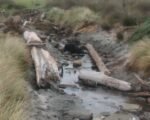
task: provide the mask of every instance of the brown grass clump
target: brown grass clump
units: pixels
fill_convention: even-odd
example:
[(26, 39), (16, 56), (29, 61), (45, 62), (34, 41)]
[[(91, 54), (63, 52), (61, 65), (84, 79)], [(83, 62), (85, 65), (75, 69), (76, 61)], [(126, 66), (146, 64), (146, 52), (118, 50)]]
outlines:
[(3, 120), (25, 120), (26, 118), (25, 112), (24, 108), (26, 104), (27, 93), (26, 92), (26, 83), (24, 79), (25, 77), (26, 70), (25, 68), (26, 64), (24, 60), (25, 51), (25, 47), (21, 41), (21, 39), (20, 38), (8, 35), (7, 36), (3, 35), (0, 35), (0, 69), (0, 92), (1, 90), (0, 99), (0, 119)]
[(140, 71), (144, 73), (144, 75), (148, 75), (149, 77), (150, 73), (149, 74), (150, 70), (150, 39), (148, 38), (143, 39), (145, 40), (140, 41), (136, 44), (134, 46), (131, 51), (131, 55), (129, 59), (129, 67), (134, 70), (136, 71)]

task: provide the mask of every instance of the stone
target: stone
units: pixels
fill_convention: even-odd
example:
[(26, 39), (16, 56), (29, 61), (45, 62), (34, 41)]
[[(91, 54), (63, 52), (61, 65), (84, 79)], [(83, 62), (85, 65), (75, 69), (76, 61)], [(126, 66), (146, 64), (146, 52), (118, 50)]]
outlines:
[(121, 104), (121, 109), (125, 111), (133, 112), (137, 112), (142, 110), (142, 107), (140, 105), (136, 104), (131, 104), (127, 103), (122, 105)]
[(74, 68), (75, 67), (79, 67), (82, 66), (82, 61), (80, 60), (74, 60), (73, 63)]
[(128, 113), (115, 113), (111, 115), (110, 116), (105, 118), (105, 120), (140, 120), (138, 117)]

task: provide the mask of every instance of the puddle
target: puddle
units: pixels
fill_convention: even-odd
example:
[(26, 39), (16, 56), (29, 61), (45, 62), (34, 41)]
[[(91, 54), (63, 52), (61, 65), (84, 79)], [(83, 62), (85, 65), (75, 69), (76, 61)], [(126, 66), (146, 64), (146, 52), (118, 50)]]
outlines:
[(84, 87), (79, 85), (78, 82), (78, 71), (81, 69), (86, 69), (91, 70), (93, 65), (89, 56), (87, 55), (85, 55), (82, 59), (82, 66), (78, 68), (74, 68), (71, 61), (68, 62), (68, 66), (64, 66), (63, 68), (64, 72), (63, 73), (63, 77), (60, 84), (63, 86), (65, 86), (64, 89), (65, 94), (74, 95), (80, 98), (82, 101), (83, 106), (88, 110), (95, 115), (97, 115), (104, 112), (113, 113), (119, 111), (120, 107), (120, 105), (122, 105), (128, 101), (128, 98), (124, 96), (119, 92), (111, 91), (110, 89), (104, 88), (106, 89), (100, 87), (95, 89), (93, 88), (84, 88)]
[(104, 112), (113, 113), (119, 111), (120, 107), (120, 105), (124, 105), (122, 104), (126, 103), (127, 98), (126, 98), (123, 96), (109, 92), (102, 89), (99, 89), (95, 91), (96, 90), (91, 90), (85, 89), (85, 90), (74, 88), (67, 88), (63, 91), (66, 91), (64, 92), (70, 95), (75, 95), (81, 99), (82, 101), (83, 106), (88, 110), (94, 114), (97, 115)]

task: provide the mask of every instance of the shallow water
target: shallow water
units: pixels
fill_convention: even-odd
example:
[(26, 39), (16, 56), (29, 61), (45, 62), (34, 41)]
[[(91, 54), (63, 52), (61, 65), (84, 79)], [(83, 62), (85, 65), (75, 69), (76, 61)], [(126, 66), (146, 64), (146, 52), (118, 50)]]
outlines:
[(82, 105), (88, 110), (92, 113), (96, 115), (100, 114), (105, 112), (112, 113), (116, 112), (120, 110), (120, 105), (122, 105), (128, 101), (128, 97), (124, 96), (119, 92), (100, 86), (97, 88), (85, 88), (79, 84), (77, 83), (79, 82), (78, 78), (79, 70), (83, 69), (90, 70), (92, 69), (93, 64), (89, 56), (87, 55), (85, 55), (82, 59), (82, 66), (78, 68), (74, 68), (71, 61), (68, 62), (68, 66), (65, 66), (63, 67), (64, 71), (63, 73), (63, 77), (60, 84), (67, 86), (64, 88), (64, 92), (67, 94), (76, 96), (82, 100)]

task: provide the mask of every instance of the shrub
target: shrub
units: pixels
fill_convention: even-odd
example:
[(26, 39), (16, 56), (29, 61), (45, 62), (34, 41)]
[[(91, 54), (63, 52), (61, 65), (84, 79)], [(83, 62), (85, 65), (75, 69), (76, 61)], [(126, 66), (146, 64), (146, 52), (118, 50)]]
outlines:
[(135, 7), (136, 5), (137, 10), (141, 12), (142, 13), (148, 13), (150, 10), (150, 1), (148, 0), (140, 0), (136, 3)]
[(123, 21), (123, 25), (126, 26), (133, 26), (137, 24), (136, 19), (136, 18), (129, 16), (128, 16), (124, 18)]
[(112, 29), (112, 25), (110, 23), (106, 22), (102, 22), (101, 25), (102, 29), (108, 31)]

